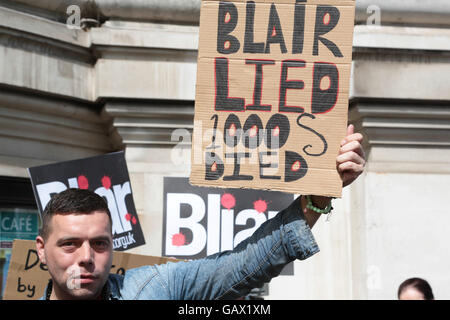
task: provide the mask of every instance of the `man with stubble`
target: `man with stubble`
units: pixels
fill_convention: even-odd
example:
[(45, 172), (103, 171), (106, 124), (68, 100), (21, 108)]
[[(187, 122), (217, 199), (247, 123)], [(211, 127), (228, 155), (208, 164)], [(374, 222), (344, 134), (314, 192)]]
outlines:
[[(278, 275), (286, 264), (297, 259), (303, 260), (308, 258), (319, 251), (311, 230), (320, 216), (331, 208), (331, 198), (317, 196), (299, 197), (273, 218), (262, 224), (251, 237), (241, 242), (234, 250), (218, 253), (205, 258), (186, 262), (169, 263), (156, 266), (146, 266), (129, 270), (123, 275), (110, 274), (113, 255), (112, 242), (112, 220), (107, 204), (102, 197), (89, 190), (69, 189), (53, 197), (43, 212), (43, 224), (36, 242), (39, 257), (42, 263), (47, 264), (51, 279), (42, 299), (56, 300), (67, 299), (125, 299), (152, 299), (177, 300), (234, 299), (244, 296), (253, 288), (259, 287)], [(336, 168), (339, 173), (344, 187), (353, 182), (363, 171), (365, 164), (365, 156), (361, 145), (362, 135), (354, 132), (352, 124), (348, 129), (336, 160)]]

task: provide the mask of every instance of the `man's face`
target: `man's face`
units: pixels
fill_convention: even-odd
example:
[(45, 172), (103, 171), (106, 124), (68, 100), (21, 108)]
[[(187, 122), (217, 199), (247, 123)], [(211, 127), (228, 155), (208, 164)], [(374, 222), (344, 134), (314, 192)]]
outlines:
[(112, 240), (110, 220), (107, 214), (102, 211), (95, 211), (88, 214), (55, 214), (50, 221), (50, 230), (47, 239), (37, 238), (37, 246), (40, 260), (47, 265), (53, 280), (52, 298), (63, 299), (94, 299), (98, 297), (107, 279), (112, 263)]

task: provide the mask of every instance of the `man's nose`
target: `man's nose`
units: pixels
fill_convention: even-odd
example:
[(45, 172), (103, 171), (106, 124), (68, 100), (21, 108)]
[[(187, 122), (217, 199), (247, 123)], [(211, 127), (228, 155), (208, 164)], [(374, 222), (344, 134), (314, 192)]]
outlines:
[(93, 265), (94, 259), (94, 251), (92, 247), (90, 246), (89, 242), (86, 242), (80, 247), (79, 264), (85, 266)]

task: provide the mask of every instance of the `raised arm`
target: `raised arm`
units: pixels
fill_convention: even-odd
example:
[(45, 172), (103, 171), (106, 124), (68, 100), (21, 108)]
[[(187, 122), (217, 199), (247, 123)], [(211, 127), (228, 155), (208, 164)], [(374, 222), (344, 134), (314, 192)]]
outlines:
[[(141, 287), (142, 297), (148, 297), (157, 286), (159, 297), (166, 299), (235, 299), (248, 293), (252, 288), (259, 287), (278, 275), (286, 264), (297, 259), (304, 260), (316, 253), (319, 249), (312, 234), (311, 229), (321, 215), (307, 208), (305, 196), (298, 198), (287, 208), (279, 212), (274, 218), (267, 221), (258, 228), (253, 235), (239, 244), (234, 250), (220, 253), (198, 260), (188, 262), (170, 263), (162, 266), (152, 267), (154, 276), (150, 278), (146, 286)], [(342, 141), (340, 151), (335, 163), (345, 187), (353, 182), (363, 171), (365, 163), (365, 156), (361, 146), (363, 136), (355, 132), (353, 126), (349, 126), (346, 138)], [(315, 207), (324, 208), (330, 203), (331, 199), (326, 197), (312, 196), (311, 200)]]

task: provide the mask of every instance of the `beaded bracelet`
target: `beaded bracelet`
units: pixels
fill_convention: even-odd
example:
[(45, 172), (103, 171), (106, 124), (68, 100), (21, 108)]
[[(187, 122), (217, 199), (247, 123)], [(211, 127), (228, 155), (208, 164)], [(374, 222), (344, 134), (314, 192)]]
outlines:
[(318, 213), (323, 214), (327, 214), (333, 210), (333, 208), (331, 204), (331, 200), (327, 207), (323, 209), (321, 209), (313, 205), (312, 200), (310, 195), (307, 195), (306, 198), (307, 199), (307, 203), (306, 208)]

